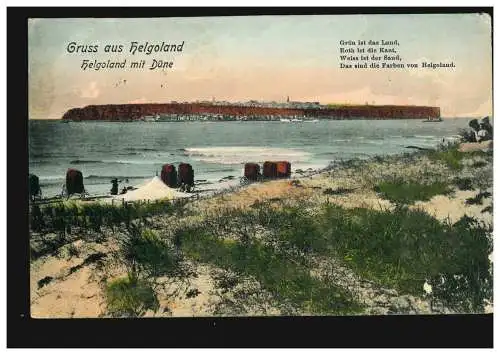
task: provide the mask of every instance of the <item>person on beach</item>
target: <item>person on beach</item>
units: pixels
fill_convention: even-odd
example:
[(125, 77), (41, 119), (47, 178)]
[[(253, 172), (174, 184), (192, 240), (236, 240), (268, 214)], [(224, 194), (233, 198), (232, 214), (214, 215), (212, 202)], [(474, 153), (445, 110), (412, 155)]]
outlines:
[(475, 142), (481, 142), (492, 139), (492, 134), (493, 132), (491, 124), (489, 122), (489, 117), (486, 117), (482, 119), (481, 123), (479, 123), (477, 119), (474, 119), (469, 122), (469, 127), (473, 128), (474, 139), (475, 137)]
[(110, 190), (111, 195), (117, 195), (118, 193), (118, 178), (117, 180), (116, 178), (111, 180), (112, 185), (111, 192)]
[(479, 131), (480, 127), (479, 123), (477, 119), (474, 119), (469, 122), (469, 127), (475, 132)]
[(494, 139), (493, 138), (493, 130), (491, 125), (489, 122), (489, 117), (484, 117), (479, 125), (479, 129), (476, 134), (476, 140), (477, 142), (481, 142)]
[(487, 130), (481, 127), (481, 129), (476, 132), (476, 141), (479, 143), (490, 139)]
[(481, 120), (480, 127), (483, 130), (487, 132), (485, 133), (486, 139), (484, 140), (489, 140), (493, 139), (493, 128), (491, 124), (490, 123), (488, 115)]

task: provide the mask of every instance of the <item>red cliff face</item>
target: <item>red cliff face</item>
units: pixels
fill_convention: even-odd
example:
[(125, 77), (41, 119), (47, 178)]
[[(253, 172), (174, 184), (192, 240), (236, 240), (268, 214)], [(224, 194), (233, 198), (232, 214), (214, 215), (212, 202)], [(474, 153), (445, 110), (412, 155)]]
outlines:
[(416, 106), (381, 106), (361, 105), (337, 106), (333, 108), (310, 109), (288, 108), (254, 107), (231, 105), (223, 106), (195, 103), (179, 104), (169, 103), (167, 104), (134, 104), (112, 105), (93, 105), (82, 108), (74, 108), (67, 111), (63, 116), (63, 120), (79, 121), (84, 120), (99, 120), (114, 121), (137, 120), (143, 116), (169, 114), (179, 115), (198, 114), (215, 114), (227, 116), (301, 116), (335, 119), (404, 119), (435, 118), (440, 117), (440, 107)]

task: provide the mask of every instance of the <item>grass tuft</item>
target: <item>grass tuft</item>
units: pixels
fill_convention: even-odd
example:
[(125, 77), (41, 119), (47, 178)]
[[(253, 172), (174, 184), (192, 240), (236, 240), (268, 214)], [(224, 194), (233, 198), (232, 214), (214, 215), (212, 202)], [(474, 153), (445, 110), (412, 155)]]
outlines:
[(475, 197), (466, 199), (465, 204), (472, 205), (481, 205), (483, 200), (483, 198), (487, 198), (491, 197), (491, 193), (490, 193), (486, 191), (482, 191), (484, 192), (479, 192)]
[(111, 282), (106, 287), (106, 295), (108, 312), (111, 316), (118, 317), (139, 317), (144, 315), (146, 311), (150, 309), (156, 312), (159, 308), (159, 303), (153, 288), (145, 280), (140, 280), (131, 274), (129, 275)]
[(453, 182), (461, 191), (467, 190), (469, 191), (474, 189), (473, 184), (473, 182), (471, 178), (467, 178), (457, 177), (453, 180)]
[(442, 161), (446, 166), (452, 170), (461, 170), (463, 167), (462, 160), (466, 155), (466, 153), (461, 152), (456, 148), (450, 148), (452, 149), (434, 151), (429, 153), (428, 156), (431, 160), (435, 160)]
[(165, 240), (160, 238), (157, 233), (148, 229), (144, 229), (140, 224), (130, 224), (126, 237), (121, 240), (121, 253), (129, 268), (133, 273), (137, 272), (142, 273), (148, 277), (155, 277), (164, 275), (173, 276), (180, 276), (184, 274), (184, 270), (181, 263), (181, 257), (177, 251), (175, 246), (170, 244)]
[(481, 161), (474, 161), (471, 165), (472, 168), (481, 168), (486, 166), (489, 164), (485, 161), (483, 161), (479, 160)]
[(373, 190), (380, 194), (385, 199), (398, 204), (411, 204), (417, 201), (428, 201), (434, 196), (447, 194), (452, 191), (446, 183), (442, 182), (434, 182), (430, 184), (422, 184), (415, 182), (406, 182), (401, 179), (397, 179), (392, 181), (385, 181), (378, 184)]

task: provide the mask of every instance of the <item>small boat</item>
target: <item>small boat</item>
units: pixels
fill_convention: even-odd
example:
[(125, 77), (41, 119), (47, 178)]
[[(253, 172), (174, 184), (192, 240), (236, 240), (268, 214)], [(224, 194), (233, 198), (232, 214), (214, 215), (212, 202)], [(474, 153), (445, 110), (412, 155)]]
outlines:
[(304, 122), (300, 119), (295, 118), (290, 121), (292, 122)]
[(160, 118), (160, 116), (158, 115), (154, 116), (143, 116), (142, 119), (143, 121), (148, 122), (155, 122), (159, 120)]
[(428, 117), (427, 119), (422, 121), (423, 122), (441, 122), (443, 121), (441, 117), (434, 118)]
[(291, 122), (290, 119), (285, 118), (281, 118), (280, 121), (281, 122)]

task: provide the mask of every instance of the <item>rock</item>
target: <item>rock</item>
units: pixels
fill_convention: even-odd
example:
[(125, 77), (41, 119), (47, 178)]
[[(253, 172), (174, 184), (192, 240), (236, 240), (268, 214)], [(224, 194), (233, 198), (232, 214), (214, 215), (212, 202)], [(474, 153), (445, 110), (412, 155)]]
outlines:
[(398, 294), (397, 291), (396, 291), (392, 289), (383, 288), (381, 289), (383, 293), (389, 296), (394, 296), (395, 298)]
[(373, 307), (375, 303), (373, 299), (372, 298), (368, 298), (363, 300), (363, 304), (367, 307)]
[(374, 315), (386, 315), (388, 313), (388, 309), (383, 307), (374, 307), (369, 310), (369, 314)]
[(382, 295), (384, 294), (376, 296), (372, 299), (374, 303), (375, 303), (380, 306), (380, 305), (384, 305), (385, 306), (389, 304), (390, 303), (389, 298), (387, 295)]
[(442, 314), (453, 313), (450, 309), (440, 302), (436, 301), (433, 301), (431, 305), (431, 309), (432, 313), (438, 313)]
[(409, 300), (407, 296), (400, 296), (394, 298), (390, 300), (390, 305), (389, 310), (395, 313), (408, 313), (408, 312), (411, 308)]
[(413, 305), (414, 309), (416, 310), (417, 314), (428, 314), (432, 313), (430, 302), (425, 301), (421, 301), (417, 300)]
[(484, 313), (493, 313), (493, 309), (494, 310), (492, 302), (488, 301), (490, 300), (485, 300)]

